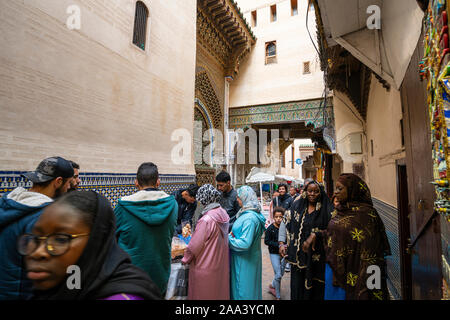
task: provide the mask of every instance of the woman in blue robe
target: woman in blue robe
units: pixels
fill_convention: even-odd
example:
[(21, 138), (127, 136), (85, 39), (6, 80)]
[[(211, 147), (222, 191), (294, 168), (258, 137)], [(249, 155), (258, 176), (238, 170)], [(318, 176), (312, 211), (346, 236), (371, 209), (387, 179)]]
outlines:
[(229, 245), (231, 253), (231, 267), (230, 271), (231, 281), (231, 287), (230, 294), (232, 300), (262, 300), (262, 266), (261, 237), (265, 230), (265, 218), (261, 212), (261, 208), (254, 190), (248, 186), (244, 186), (238, 189), (238, 201), (241, 206), (241, 210), (237, 214), (238, 217), (229, 235)]

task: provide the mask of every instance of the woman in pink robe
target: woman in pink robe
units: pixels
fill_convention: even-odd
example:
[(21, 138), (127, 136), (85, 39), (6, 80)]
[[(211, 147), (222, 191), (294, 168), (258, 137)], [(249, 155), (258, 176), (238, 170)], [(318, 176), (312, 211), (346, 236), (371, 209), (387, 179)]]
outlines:
[(197, 193), (196, 199), (206, 207), (202, 213), (202, 218), (198, 221), (194, 232), (185, 252), (182, 262), (184, 264), (189, 264), (189, 277), (188, 300), (230, 300), (228, 232), (229, 218), (227, 212), (218, 205), (222, 194), (211, 185), (208, 184), (201, 187)]

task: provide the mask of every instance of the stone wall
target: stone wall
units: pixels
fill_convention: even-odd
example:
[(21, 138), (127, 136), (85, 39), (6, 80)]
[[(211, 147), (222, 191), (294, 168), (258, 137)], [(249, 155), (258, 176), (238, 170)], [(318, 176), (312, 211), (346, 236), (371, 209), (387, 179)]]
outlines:
[[(159, 167), (160, 172), (168, 174), (194, 174), (194, 165), (177, 165), (172, 162), (170, 150), (176, 143), (171, 141), (171, 133), (181, 127), (193, 132), (193, 116), (195, 65), (195, 51), (196, 0), (174, 1), (144, 1), (149, 9), (146, 51), (142, 50), (132, 44), (135, 9), (135, 0), (25, 0), (25, 1), (0, 1), (0, 32), (2, 36), (2, 47), (0, 54), (0, 170), (33, 170), (44, 157), (58, 155), (77, 161), (84, 172), (134, 173), (141, 162), (154, 161)], [(81, 11), (81, 30), (71, 30), (66, 27), (68, 5), (78, 5)]]

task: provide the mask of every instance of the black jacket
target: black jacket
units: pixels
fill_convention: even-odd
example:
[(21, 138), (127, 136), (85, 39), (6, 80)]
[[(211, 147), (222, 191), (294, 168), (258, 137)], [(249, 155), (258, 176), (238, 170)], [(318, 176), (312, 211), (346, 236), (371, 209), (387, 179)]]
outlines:
[(274, 208), (277, 207), (282, 207), (287, 210), (289, 210), (294, 200), (294, 198), (288, 194), (283, 195), (285, 196), (279, 196), (274, 198), (273, 200), (273, 204)]
[(222, 198), (220, 202), (221, 207), (226, 210), (230, 218), (229, 223), (229, 231), (231, 231), (233, 225), (236, 220), (236, 215), (237, 213), (240, 209), (239, 203), (237, 201), (237, 192), (233, 187), (230, 192), (226, 193), (222, 192)]
[(272, 224), (266, 229), (265, 234), (264, 242), (268, 247), (270, 255), (271, 254), (277, 254), (279, 253), (279, 249), (278, 238), (279, 228), (274, 227), (274, 224)]
[(192, 203), (192, 204), (187, 202), (182, 198), (181, 194), (184, 189), (180, 189), (172, 193), (172, 194), (175, 198), (178, 204), (178, 214), (176, 230), (178, 234), (182, 234), (182, 223), (185, 222), (189, 222), (192, 228), (192, 226), (194, 213), (195, 213), (197, 205), (197, 202)]

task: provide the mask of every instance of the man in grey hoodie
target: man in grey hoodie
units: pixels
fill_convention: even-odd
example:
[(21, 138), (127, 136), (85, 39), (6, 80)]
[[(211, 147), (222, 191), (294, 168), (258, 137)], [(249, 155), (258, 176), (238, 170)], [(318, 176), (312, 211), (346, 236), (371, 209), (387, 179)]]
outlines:
[(34, 183), (28, 191), (24, 187), (19, 187), (4, 195), (0, 200), (0, 300), (20, 300), (29, 298), (31, 295), (31, 282), (27, 279), (23, 261), (23, 257), (19, 255), (16, 245), (19, 236), (30, 231), (45, 207), (51, 203), (56, 198), (67, 192), (74, 174), (74, 172), (70, 162), (60, 157), (52, 157), (43, 160), (38, 166), (34, 172), (27, 172), (22, 175)]

